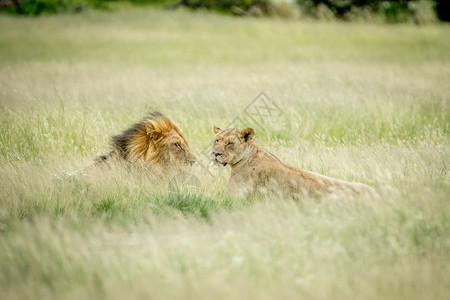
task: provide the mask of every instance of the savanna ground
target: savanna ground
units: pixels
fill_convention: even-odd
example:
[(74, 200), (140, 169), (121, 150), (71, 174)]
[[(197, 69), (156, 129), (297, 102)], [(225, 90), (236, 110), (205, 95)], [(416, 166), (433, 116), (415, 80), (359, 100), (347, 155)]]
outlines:
[[(147, 299), (267, 299), (271, 298), (344, 299), (446, 299), (450, 292), (449, 151), (450, 105), (450, 26), (434, 24), (420, 26), (305, 22), (270, 19), (244, 19), (180, 11), (170, 12), (140, 7), (116, 11), (29, 18), (0, 16), (0, 183), (0, 299), (142, 298)], [(201, 181), (202, 191), (169, 195), (165, 186), (151, 182), (145, 175), (118, 170), (105, 176), (84, 176), (78, 172), (90, 164), (95, 156), (108, 152), (110, 138), (154, 109), (165, 113), (178, 123), (197, 153), (212, 140), (212, 125), (225, 126), (238, 116), (256, 129), (256, 141), (290, 164), (342, 179), (362, 182), (377, 188), (381, 199), (266, 200), (240, 201), (226, 196), (227, 171), (212, 170), (214, 181), (198, 163), (192, 171)], [(244, 116), (243, 110), (263, 90), (284, 111), (280, 119), (268, 121), (263, 131)]]

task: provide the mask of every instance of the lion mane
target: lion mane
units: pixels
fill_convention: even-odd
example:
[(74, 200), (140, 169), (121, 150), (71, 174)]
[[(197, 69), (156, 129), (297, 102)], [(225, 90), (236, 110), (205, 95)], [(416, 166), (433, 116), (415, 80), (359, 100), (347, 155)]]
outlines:
[(195, 162), (195, 158), (190, 150), (188, 142), (177, 125), (167, 117), (158, 112), (153, 112), (147, 117), (135, 124), (118, 135), (112, 136), (112, 150), (109, 154), (100, 156), (96, 159), (96, 163), (99, 164), (112, 159), (122, 159), (130, 163), (143, 162), (148, 165), (159, 166), (176, 165), (191, 165)]

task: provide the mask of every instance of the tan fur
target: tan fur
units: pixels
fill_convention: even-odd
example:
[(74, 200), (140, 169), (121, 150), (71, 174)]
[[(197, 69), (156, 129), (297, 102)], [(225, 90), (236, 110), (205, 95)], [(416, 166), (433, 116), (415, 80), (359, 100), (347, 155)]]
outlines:
[(99, 165), (107, 161), (125, 161), (133, 165), (149, 167), (153, 170), (159, 169), (164, 171), (169, 169), (178, 170), (186, 170), (195, 162), (195, 158), (190, 149), (188, 142), (177, 125), (168, 118), (159, 113), (152, 113), (151, 115), (123, 132), (123, 133), (112, 138), (112, 145), (113, 149), (109, 154), (97, 158), (96, 163)]
[(247, 128), (240, 131), (236, 129), (221, 130), (214, 126), (215, 136), (212, 155), (216, 163), (224, 165), (230, 165), (231, 169), (231, 175), (229, 181), (229, 190), (234, 196), (244, 198), (255, 195), (261, 194), (273, 196), (287, 197), (292, 197), (310, 195), (321, 195), (336, 192), (342, 192), (356, 194), (363, 194), (376, 195), (376, 192), (370, 187), (364, 184), (353, 182), (348, 182), (332, 178), (309, 171), (287, 165), (283, 163), (275, 156), (260, 147), (253, 141), (254, 131), (252, 128)]

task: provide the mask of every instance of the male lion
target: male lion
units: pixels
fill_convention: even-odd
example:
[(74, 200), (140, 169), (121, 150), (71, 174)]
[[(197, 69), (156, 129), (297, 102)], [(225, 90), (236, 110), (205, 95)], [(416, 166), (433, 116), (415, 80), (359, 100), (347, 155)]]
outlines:
[(168, 118), (158, 112), (153, 112), (149, 117), (145, 118), (120, 134), (112, 137), (112, 150), (109, 154), (101, 156), (96, 159), (96, 165), (99, 166), (105, 162), (112, 161), (124, 161), (130, 164), (138, 166), (150, 167), (154, 171), (161, 171), (186, 170), (197, 161), (189, 148), (189, 144), (177, 125)]
[(376, 192), (370, 187), (362, 183), (348, 182), (336, 179), (284, 164), (276, 157), (256, 144), (253, 139), (255, 133), (252, 128), (247, 128), (242, 130), (234, 129), (222, 130), (214, 126), (215, 137), (213, 146), (212, 157), (216, 163), (225, 166), (230, 164), (231, 170), (231, 175), (229, 181), (229, 191), (236, 197), (244, 198), (255, 195), (265, 195), (294, 197), (308, 195), (321, 195), (333, 192), (350, 192), (356, 194), (365, 193), (371, 195), (376, 195)]

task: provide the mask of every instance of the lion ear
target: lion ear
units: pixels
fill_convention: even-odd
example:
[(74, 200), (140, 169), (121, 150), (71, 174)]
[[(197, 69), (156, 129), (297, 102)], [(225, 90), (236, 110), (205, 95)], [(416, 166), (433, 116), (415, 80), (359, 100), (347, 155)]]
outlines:
[(242, 139), (244, 139), (244, 141), (252, 140), (255, 134), (254, 130), (251, 128), (247, 128), (242, 130), (241, 130), (240, 134), (239, 134)]
[(214, 133), (217, 134), (222, 131), (221, 129), (215, 126), (213, 128)]
[(154, 124), (150, 121), (145, 124), (145, 129), (148, 137), (153, 140), (158, 140), (161, 136), (161, 132), (157, 131), (154, 125)]

